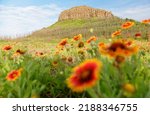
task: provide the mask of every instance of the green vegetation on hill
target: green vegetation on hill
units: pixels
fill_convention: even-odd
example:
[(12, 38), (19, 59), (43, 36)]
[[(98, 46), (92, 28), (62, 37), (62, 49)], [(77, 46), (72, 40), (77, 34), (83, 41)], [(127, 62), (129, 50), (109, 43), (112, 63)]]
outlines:
[[(71, 37), (76, 35), (80, 33), (87, 38), (94, 35), (99, 37), (102, 38), (110, 38), (110, 37), (112, 33), (120, 28), (120, 25), (126, 21), (130, 20), (131, 19), (121, 19), (117, 17), (113, 17), (115, 18), (103, 19), (94, 18), (88, 19), (81, 19), (71, 20), (59, 21), (52, 25), (46, 28), (44, 28), (41, 30), (35, 32), (31, 35), (27, 37), (32, 38), (40, 38), (45, 39), (43, 38), (50, 39), (61, 39), (67, 37), (67, 38), (71, 38)], [(148, 39), (148, 37), (150, 30), (150, 25), (146, 25), (136, 21), (132, 20), (130, 21), (134, 21), (135, 23), (134, 27), (125, 31), (122, 33), (123, 37), (129, 37), (127, 36), (134, 37), (135, 35), (135, 33), (142, 33), (142, 38), (144, 39)], [(93, 29), (93, 31), (91, 34), (90, 29)]]

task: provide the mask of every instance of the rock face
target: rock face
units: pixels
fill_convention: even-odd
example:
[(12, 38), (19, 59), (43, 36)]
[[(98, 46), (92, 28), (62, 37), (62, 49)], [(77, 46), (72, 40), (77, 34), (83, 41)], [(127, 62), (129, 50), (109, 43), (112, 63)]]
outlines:
[(110, 18), (114, 17), (112, 13), (104, 10), (92, 8), (87, 6), (77, 6), (79, 7), (74, 7), (68, 10), (63, 11), (60, 15), (58, 21), (61, 21), (69, 19), (86, 19), (94, 17), (100, 18), (101, 19)]

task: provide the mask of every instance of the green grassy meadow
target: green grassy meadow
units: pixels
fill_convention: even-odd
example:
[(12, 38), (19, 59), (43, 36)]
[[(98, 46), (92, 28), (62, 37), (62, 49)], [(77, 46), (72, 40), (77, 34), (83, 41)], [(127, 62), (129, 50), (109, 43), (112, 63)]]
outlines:
[[(113, 33), (109, 30), (109, 38), (104, 36), (102, 37), (94, 32), (98, 30), (94, 28), (88, 29), (88, 33), (90, 33), (91, 37), (81, 35), (79, 31), (78, 34), (74, 34), (74, 36), (65, 38), (65, 36), (63, 35), (65, 39), (53, 39), (46, 34), (46, 38), (45, 36), (40, 37), (41, 33), (37, 38), (34, 34), (24, 38), (20, 39), (10, 39), (0, 40), (0, 97), (3, 98), (87, 98), (146, 98), (150, 98), (150, 42), (147, 37), (146, 40), (141, 34), (137, 36), (125, 36), (124, 37), (125, 33), (132, 32), (133, 35), (135, 35), (137, 31), (133, 31), (135, 27), (139, 27), (136, 21), (134, 26), (130, 28), (121, 29), (121, 28), (117, 27)], [(72, 22), (74, 25), (74, 27), (88, 23), (81, 20), (76, 20), (78, 21)], [(68, 23), (63, 22), (59, 22), (62, 28), (69, 28)], [(57, 28), (57, 25), (53, 25), (48, 28)], [(142, 24), (142, 26), (147, 28), (150, 26)], [(120, 31), (115, 32), (118, 28), (122, 30)], [(113, 34), (113, 37), (110, 35)]]

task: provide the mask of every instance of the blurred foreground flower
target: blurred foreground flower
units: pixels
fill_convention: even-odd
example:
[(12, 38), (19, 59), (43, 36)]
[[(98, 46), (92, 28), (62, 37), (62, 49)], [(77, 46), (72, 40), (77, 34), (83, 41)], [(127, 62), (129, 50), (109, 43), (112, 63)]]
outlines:
[(23, 68), (20, 69), (11, 71), (11, 72), (7, 74), (6, 79), (9, 81), (14, 81), (19, 78), (20, 74), (21, 76), (22, 69)]
[(115, 41), (112, 43), (108, 45), (107, 45), (103, 43), (99, 43), (99, 47), (100, 53), (105, 54), (103, 55), (107, 55), (111, 57), (115, 57), (115, 59), (118, 55), (121, 56), (119, 55), (124, 56), (129, 56), (137, 52), (138, 51), (138, 47), (136, 46), (132, 46), (131, 44), (133, 43), (130, 41), (116, 40), (118, 41)]
[(87, 60), (76, 67), (75, 67), (72, 75), (67, 79), (67, 83), (68, 87), (72, 89), (72, 91), (77, 92), (81, 92), (95, 85), (98, 79), (99, 79), (98, 75), (99, 77), (99, 72), (102, 66), (101, 62), (95, 59), (90, 59), (92, 60)]

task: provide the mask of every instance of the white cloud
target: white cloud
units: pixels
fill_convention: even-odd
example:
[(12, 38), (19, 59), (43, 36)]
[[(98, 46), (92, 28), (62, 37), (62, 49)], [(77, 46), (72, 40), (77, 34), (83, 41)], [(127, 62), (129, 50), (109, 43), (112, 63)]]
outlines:
[(41, 28), (46, 27), (50, 25), (56, 21), (60, 12), (61, 12), (61, 9), (57, 6), (53, 4), (52, 5), (38, 6), (31, 6), (23, 7), (5, 6), (1, 6), (0, 4), (0, 36), (18, 36), (27, 34)]
[(144, 19), (149, 19), (150, 17), (150, 4), (146, 5), (138, 6), (135, 7), (129, 8), (116, 9), (112, 9), (113, 13), (117, 16), (124, 18), (128, 18), (133, 19), (140, 21)]

